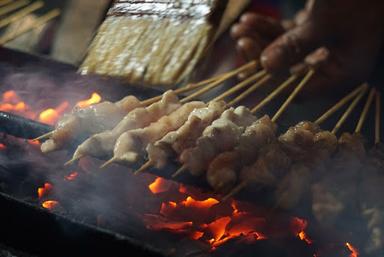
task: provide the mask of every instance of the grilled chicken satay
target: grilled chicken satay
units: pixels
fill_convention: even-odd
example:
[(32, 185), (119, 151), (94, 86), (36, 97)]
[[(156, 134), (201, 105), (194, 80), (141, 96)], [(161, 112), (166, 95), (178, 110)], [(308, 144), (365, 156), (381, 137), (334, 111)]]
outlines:
[(350, 208), (355, 208), (355, 204), (358, 176), (365, 154), (365, 150), (362, 138), (357, 134), (344, 133), (339, 140), (338, 150), (328, 166), (326, 166), (327, 173), (323, 176), (322, 180), (312, 185), (312, 210), (316, 219), (323, 224), (332, 225), (337, 221), (343, 211)]
[(114, 156), (112, 160), (115, 162), (126, 164), (137, 162), (140, 156), (142, 156), (147, 145), (155, 142), (171, 131), (176, 130), (182, 126), (188, 118), (190, 113), (197, 108), (202, 108), (206, 106), (206, 104), (198, 101), (190, 102), (183, 105), (175, 111), (168, 115), (151, 124), (147, 127), (139, 129), (127, 131), (120, 136), (116, 142), (114, 150)]
[(237, 144), (241, 135), (246, 127), (253, 123), (257, 118), (245, 107), (241, 106), (234, 109), (232, 108), (225, 111), (222, 115), (203, 131), (202, 136), (197, 140), (196, 145), (183, 151), (178, 160), (183, 164), (183, 167), (187, 168), (193, 176), (200, 176), (206, 171), (211, 160), (220, 153), (233, 149)]
[(107, 101), (84, 108), (75, 107), (71, 113), (65, 115), (59, 120), (51, 137), (41, 145), (41, 151), (45, 153), (60, 150), (69, 142), (82, 135), (89, 135), (101, 132), (102, 131), (113, 128), (126, 114), (132, 110), (141, 106), (140, 100), (133, 96), (128, 96), (115, 103), (109, 102)]
[[(284, 146), (286, 150), (289, 146), (288, 154), (293, 161), (293, 165), (289, 171), (282, 179), (280, 183), (278, 184), (276, 192), (277, 206), (286, 209), (292, 209), (299, 203), (304, 195), (309, 192), (311, 183), (318, 175), (323, 164), (328, 161), (337, 148), (337, 139), (334, 134), (327, 131), (311, 130), (308, 131), (312, 131), (312, 135), (298, 130), (294, 131), (294, 133), (304, 133), (300, 135), (294, 135), (295, 140), (291, 141), (290, 145), (286, 144), (290, 141), (284, 141)], [(291, 137), (287, 134), (280, 138), (280, 140), (288, 139), (285, 136)], [(301, 156), (291, 155), (299, 153), (299, 152), (303, 154)], [(302, 142), (303, 134), (306, 138)]]
[(115, 143), (118, 137), (123, 133), (129, 130), (141, 128), (148, 126), (149, 124), (158, 120), (163, 116), (172, 112), (181, 106), (181, 105), (177, 96), (173, 91), (166, 91), (163, 95), (161, 100), (147, 107), (143, 107), (137, 108), (128, 113), (114, 128), (92, 136), (85, 141), (79, 146), (74, 154), (73, 158), (76, 159), (83, 156), (104, 157), (112, 156)]
[(191, 112), (185, 124), (175, 131), (171, 131), (161, 139), (153, 144), (149, 144), (146, 149), (148, 154), (148, 158), (153, 166), (159, 169), (163, 168), (166, 164), (170, 157), (180, 155), (182, 151), (195, 145), (197, 140), (201, 135), (204, 129), (208, 126), (223, 113), (226, 107), (226, 103), (222, 101), (217, 102), (212, 102), (206, 107), (198, 108)]
[(237, 180), (239, 169), (250, 164), (257, 158), (258, 154), (263, 147), (270, 144), (276, 140), (276, 126), (267, 115), (256, 121), (246, 128), (240, 138), (239, 143), (233, 151), (229, 151), (219, 154), (210, 164), (207, 173), (207, 181), (215, 191), (224, 193), (229, 191), (233, 187)]

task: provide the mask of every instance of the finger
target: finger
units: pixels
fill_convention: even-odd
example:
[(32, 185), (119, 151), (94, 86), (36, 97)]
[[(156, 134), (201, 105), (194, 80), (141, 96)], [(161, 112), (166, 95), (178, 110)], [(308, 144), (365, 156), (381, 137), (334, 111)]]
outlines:
[(245, 13), (240, 19), (240, 23), (253, 28), (259, 32), (261, 34), (266, 36), (270, 38), (275, 38), (285, 32), (284, 28), (280, 22), (270, 17), (266, 16), (259, 15), (254, 13)]
[(260, 55), (265, 44), (260, 39), (256, 40), (252, 38), (247, 37), (243, 37), (238, 40), (236, 47), (238, 52), (244, 56), (247, 61), (253, 60), (255, 59), (259, 59)]
[(291, 66), (298, 63), (304, 59), (307, 54), (314, 50), (317, 46), (321, 45), (322, 40), (321, 37), (321, 32), (316, 30), (312, 27), (310, 23), (309, 23), (299, 26), (287, 32), (277, 39), (270, 45), (264, 50), (261, 56), (261, 61), (264, 68), (270, 72), (274, 73), (278, 73), (289, 70)]

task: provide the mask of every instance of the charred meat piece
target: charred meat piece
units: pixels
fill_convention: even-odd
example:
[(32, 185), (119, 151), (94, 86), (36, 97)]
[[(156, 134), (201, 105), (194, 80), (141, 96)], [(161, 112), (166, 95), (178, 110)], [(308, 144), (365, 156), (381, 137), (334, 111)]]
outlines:
[(180, 155), (183, 150), (193, 147), (196, 143), (196, 140), (201, 136), (204, 129), (208, 126), (224, 112), (226, 103), (221, 101), (219, 102), (212, 102), (206, 107), (198, 108), (191, 112), (185, 124), (175, 131), (171, 131), (164, 137), (153, 144), (149, 144), (147, 147), (148, 158), (155, 167), (159, 169), (163, 168), (166, 164), (170, 157)]
[(137, 108), (128, 113), (114, 128), (94, 135), (89, 138), (80, 145), (74, 154), (74, 158), (83, 156), (104, 157), (112, 156), (116, 140), (123, 133), (130, 130), (144, 127), (149, 125), (149, 124), (158, 120), (163, 116), (172, 112), (181, 106), (178, 98), (173, 91), (166, 91), (163, 95), (161, 100), (147, 107), (143, 107)]
[(263, 147), (270, 144), (276, 140), (276, 126), (267, 115), (256, 121), (246, 128), (244, 132), (239, 139), (239, 143), (233, 151), (230, 151), (219, 154), (210, 164), (207, 173), (207, 180), (213, 189), (219, 192), (227, 192), (232, 188), (237, 181), (239, 170), (243, 167), (252, 163), (256, 159), (258, 154)]
[(154, 143), (171, 131), (177, 130), (179, 128), (186, 122), (190, 113), (197, 108), (201, 108), (207, 105), (202, 102), (194, 101), (196, 102), (190, 102), (185, 104), (170, 114), (162, 117), (158, 121), (151, 124), (147, 127), (128, 131), (121, 135), (116, 142), (113, 160), (119, 163), (128, 164), (136, 162), (143, 156), (144, 151), (149, 144)]
[(67, 144), (81, 135), (89, 135), (101, 132), (102, 131), (113, 128), (126, 114), (132, 110), (141, 106), (140, 100), (133, 96), (128, 96), (115, 103), (112, 103), (107, 101), (84, 108), (74, 108), (71, 113), (64, 115), (58, 122), (51, 138), (44, 142), (41, 146), (41, 150), (45, 153), (60, 150)]
[(215, 120), (212, 124), (205, 129), (201, 137), (197, 141), (195, 147), (184, 150), (179, 159), (182, 164), (189, 170), (192, 175), (199, 176), (203, 174), (207, 169), (211, 161), (220, 153), (231, 150), (238, 144), (240, 136), (244, 131), (246, 127), (253, 123), (256, 119), (248, 109), (242, 106), (235, 109), (232, 108), (224, 112), (219, 119)]

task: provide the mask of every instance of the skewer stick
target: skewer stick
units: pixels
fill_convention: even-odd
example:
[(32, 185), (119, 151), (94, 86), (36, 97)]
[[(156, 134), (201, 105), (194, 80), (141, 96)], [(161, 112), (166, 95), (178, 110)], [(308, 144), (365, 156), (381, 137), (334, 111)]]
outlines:
[(202, 95), (211, 90), (222, 84), (225, 81), (237, 75), (246, 70), (256, 66), (257, 65), (257, 61), (252, 61), (225, 75), (216, 81), (213, 82), (208, 85), (202, 89), (186, 97), (179, 102), (184, 103), (185, 103), (197, 97)]
[(111, 159), (107, 161), (98, 168), (103, 169), (105, 168), (111, 164), (115, 162), (116, 158), (111, 158)]
[(241, 191), (245, 188), (247, 187), (248, 183), (247, 181), (243, 181), (232, 190), (231, 191), (231, 192), (226, 195), (222, 198), (222, 202), (228, 201), (227, 200), (235, 195)]
[(64, 164), (64, 166), (68, 166), (83, 158), (84, 157), (86, 156), (84, 155), (81, 155), (77, 156), (68, 161)]
[(44, 6), (44, 2), (40, 1), (37, 1), (30, 5), (11, 15), (1, 20), (0, 21), (0, 28), (2, 28), (8, 25), (13, 22), (14, 22), (31, 13)]
[(261, 71), (251, 76), (245, 80), (238, 84), (233, 87), (217, 97), (210, 101), (219, 101), (224, 99), (229, 96), (245, 87), (254, 82), (266, 74), (266, 71), (264, 70)]
[(12, 2), (14, 0), (0, 0), (0, 7), (8, 4)]
[(303, 79), (299, 84), (294, 90), (288, 98), (277, 112), (272, 119), (273, 122), (276, 122), (285, 111), (286, 109), (289, 105), (294, 99), (297, 95), (311, 79), (315, 73), (316, 72), (312, 69), (310, 69), (307, 73)]
[(14, 2), (11, 4), (5, 6), (0, 9), (0, 16), (7, 14), (19, 8), (29, 4), (31, 2), (28, 0), (20, 0), (15, 2)]
[(373, 87), (370, 91), (370, 92), (365, 105), (364, 107), (358, 123), (355, 130), (355, 133), (360, 133), (361, 131), (367, 116), (369, 110), (371, 106), (374, 99), (376, 93), (376, 89), (374, 88)]
[(285, 81), (280, 85), (262, 101), (250, 111), (254, 114), (262, 108), (277, 96), (285, 89), (293, 83), (293, 82), (299, 77), (295, 74), (291, 76)]
[(31, 140), (33, 141), (39, 141), (39, 140), (47, 138), (54, 134), (54, 130), (52, 131), (51, 131), (38, 137), (34, 139)]
[(343, 98), (337, 103), (332, 107), (325, 113), (314, 122), (319, 125), (329, 118), (331, 116), (338, 110), (342, 107), (348, 102), (352, 99), (365, 88), (369, 85), (366, 84), (362, 84), (357, 88), (353, 90), (353, 91)]
[(242, 93), (234, 99), (228, 103), (228, 106), (233, 106), (235, 105), (244, 99), (252, 93), (257, 89), (264, 85), (271, 79), (271, 75), (267, 74), (259, 81)]
[(376, 101), (375, 120), (375, 144), (379, 144), (381, 140), (381, 93), (377, 91), (376, 94)]
[(334, 134), (336, 134), (341, 127), (342, 126), (353, 111), (354, 109), (368, 90), (368, 86), (366, 86), (353, 101), (350, 105), (346, 111), (337, 123), (333, 130), (331, 132)]
[(173, 172), (172, 178), (176, 178), (177, 177), (186, 171), (187, 171), (187, 167), (183, 165), (183, 166), (178, 169), (174, 174)]
[[(215, 81), (230, 73), (231, 72), (226, 72), (228, 73), (221, 74), (212, 78), (196, 83), (191, 83), (178, 89), (177, 89), (173, 91), (177, 94), (180, 94), (191, 91), (195, 89), (199, 88)], [(144, 106), (146, 106), (161, 100), (162, 96), (162, 93), (161, 95), (150, 98), (141, 102)]]
[(153, 161), (151, 160), (148, 161), (144, 164), (137, 170), (134, 173), (134, 175), (136, 175), (146, 170), (152, 166), (153, 165)]
[(20, 30), (13, 34), (6, 35), (0, 38), (0, 45), (2, 45), (22, 35), (23, 34), (28, 32), (39, 27), (44, 24), (60, 15), (60, 11), (59, 9), (55, 9), (51, 11), (40, 17), (36, 19), (34, 23)]

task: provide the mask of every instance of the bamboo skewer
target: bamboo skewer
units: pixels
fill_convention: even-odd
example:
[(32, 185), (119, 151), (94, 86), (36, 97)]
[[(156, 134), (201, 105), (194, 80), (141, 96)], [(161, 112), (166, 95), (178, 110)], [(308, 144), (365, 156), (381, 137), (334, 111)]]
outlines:
[(375, 120), (375, 143), (376, 145), (380, 143), (381, 141), (381, 93), (377, 91), (376, 94), (376, 98), (375, 103), (376, 101)]
[[(217, 101), (221, 100), (226, 97), (229, 96), (241, 88), (246, 86), (253, 81), (261, 77), (267, 73), (264, 71), (259, 71), (261, 72), (255, 74), (237, 85), (234, 87), (228, 90), (218, 97), (210, 101)], [(133, 173), (136, 174), (137, 174), (147, 169), (152, 166), (153, 163), (149, 160), (142, 166), (137, 170)], [(171, 176), (174, 178), (186, 170), (182, 167)]]
[[(223, 74), (217, 76), (213, 78), (208, 79), (197, 83), (192, 83), (188, 85), (178, 89), (174, 90), (175, 93), (178, 94), (184, 93), (199, 88), (203, 86), (206, 86), (206, 84), (214, 81), (229, 73), (230, 72)], [(143, 106), (147, 106), (161, 100), (162, 96), (162, 94), (142, 101), (141, 102)], [(54, 133), (54, 129), (53, 131), (49, 132), (34, 139), (33, 140), (35, 141), (47, 138), (53, 134)]]
[(218, 101), (223, 100), (227, 97), (247, 86), (252, 83), (253, 83), (260, 78), (266, 74), (266, 71), (264, 70), (261, 71), (251, 76), (245, 80), (238, 84), (233, 87), (217, 97), (210, 101)]
[(368, 98), (362, 112), (355, 130), (355, 133), (360, 133), (361, 131), (367, 116), (369, 110), (371, 106), (374, 99), (376, 93), (376, 89), (374, 88), (373, 87), (370, 91)]
[(73, 158), (65, 163), (64, 162), (64, 166), (68, 166), (81, 159), (86, 156), (80, 155), (75, 158)]
[(12, 2), (14, 0), (0, 0), (0, 7), (1, 7), (8, 4)]
[(36, 19), (36, 21), (32, 24), (31, 25), (24, 28), (19, 31), (17, 31), (17, 33), (9, 35), (6, 35), (0, 38), (0, 45), (2, 45), (18, 37), (23, 34), (39, 27), (44, 24), (60, 15), (60, 11), (59, 9), (55, 9), (43, 15)]
[(1, 20), (0, 21), (0, 28), (2, 28), (8, 25), (13, 22), (14, 22), (31, 13), (35, 11), (44, 6), (44, 3), (41, 1), (37, 1), (30, 5), (11, 15)]
[(288, 98), (277, 112), (272, 119), (273, 122), (276, 122), (285, 111), (288, 106), (294, 99), (297, 95), (304, 87), (310, 80), (315, 73), (316, 72), (312, 69), (310, 69), (298, 86), (297, 86)]
[[(314, 74), (314, 70), (311, 69), (305, 76), (299, 84), (294, 90), (288, 97), (281, 107), (277, 112), (272, 119), (272, 120), (275, 124), (279, 118), (289, 105), (294, 99), (297, 95), (304, 87), (308, 82)], [(248, 183), (247, 181), (243, 181), (222, 198), (222, 201), (225, 201), (247, 187)], [(284, 82), (283, 85), (285, 84)]]
[(285, 81), (279, 86), (256, 106), (250, 111), (254, 114), (263, 107), (267, 104), (283, 91), (285, 89), (293, 83), (298, 77), (296, 74), (293, 75)]
[(0, 16), (7, 14), (17, 9), (29, 4), (31, 2), (28, 0), (21, 0), (14, 2), (1, 8), (0, 9)]
[(366, 84), (362, 84), (362, 85), (355, 89), (350, 93), (333, 106), (325, 113), (314, 122), (319, 125), (329, 118), (331, 116), (338, 110), (342, 107), (348, 102), (361, 92), (361, 90), (365, 90), (363, 89), (369, 86)]
[(368, 86), (366, 86), (353, 101), (337, 123), (333, 130), (332, 129), (331, 133), (336, 134), (347, 119), (353, 111), (362, 98), (364, 96), (368, 89)]
[[(180, 94), (191, 91), (195, 89), (199, 88), (215, 81), (230, 73), (231, 72), (226, 72), (228, 73), (221, 74), (212, 78), (196, 83), (191, 83), (185, 86), (175, 90), (173, 91), (177, 94)], [(143, 101), (142, 100), (142, 104), (146, 106), (161, 100), (162, 96), (162, 94), (157, 96), (156, 96)]]
[(259, 81), (253, 85), (249, 88), (234, 99), (227, 104), (230, 106), (234, 106), (252, 93), (257, 89), (264, 85), (271, 79), (271, 75), (267, 74)]
[(217, 87), (223, 83), (225, 81), (233, 77), (234, 77), (244, 71), (251, 68), (252, 67), (256, 66), (257, 62), (255, 61), (251, 61), (253, 62), (248, 63), (224, 76), (216, 81), (213, 82), (208, 85), (202, 89), (192, 94), (181, 100), (181, 103), (185, 103), (200, 96), (213, 89)]

